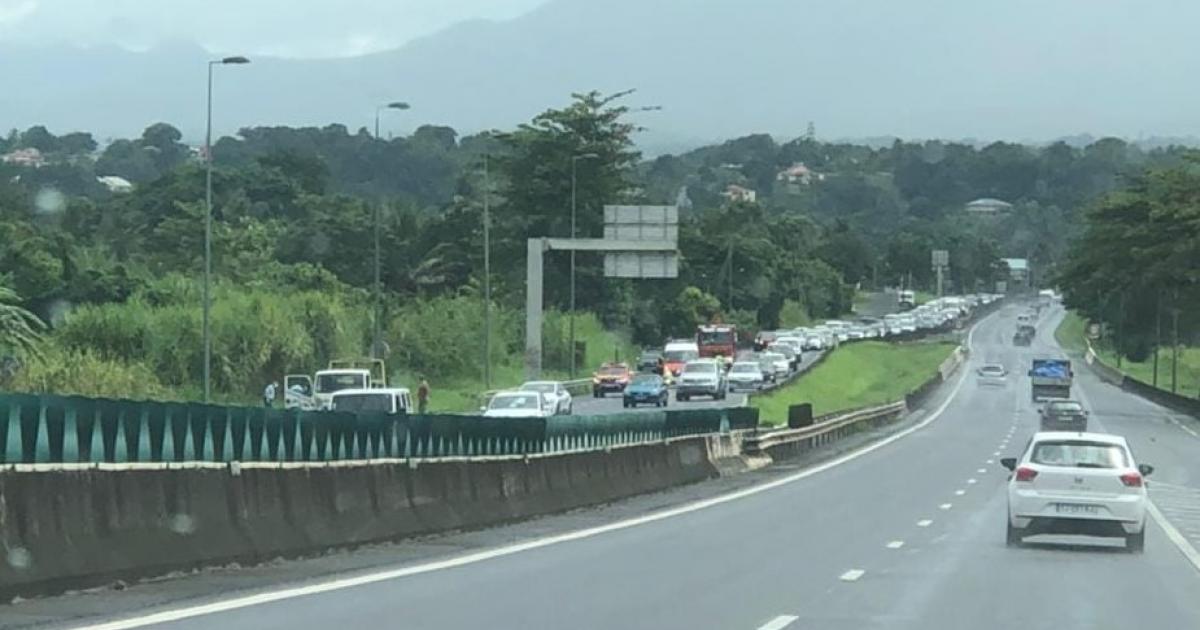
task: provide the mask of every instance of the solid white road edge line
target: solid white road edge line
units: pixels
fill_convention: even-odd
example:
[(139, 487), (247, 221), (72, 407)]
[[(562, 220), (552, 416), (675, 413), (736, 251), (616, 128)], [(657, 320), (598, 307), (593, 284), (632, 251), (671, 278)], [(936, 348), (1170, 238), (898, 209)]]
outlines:
[[(1152, 500), (1147, 500), (1147, 510), (1151, 517), (1160, 527), (1171, 541), (1183, 555), (1196, 569), (1200, 571), (1200, 552), (1189, 542), (1185, 536), (1176, 529), (1162, 513)], [(1089, 408), (1094, 409), (1084, 389), (1080, 386), (1078, 393), (1082, 402)], [(1107, 431), (1098, 417), (1095, 422), (1102, 431)], [(1135, 395), (1134, 398), (1152, 406), (1152, 404)]]
[(1200, 553), (1191, 544), (1184, 535), (1175, 528), (1163, 515), (1153, 501), (1147, 501), (1147, 507), (1148, 511), (1153, 519), (1166, 534), (1168, 538), (1197, 570), (1200, 570)]
[(781, 615), (776, 617), (767, 623), (759, 627), (758, 630), (782, 630), (800, 618), (799, 617), (790, 615)]
[[(917, 424), (878, 441), (806, 470), (770, 482), (646, 515), (595, 527), (545, 537), (407, 567), (370, 573), (235, 597), (223, 600), (135, 616), (113, 621), (74, 626), (74, 630), (126, 630), (171, 622), (294, 598), (308, 596), (463, 566), (575, 540), (579, 540), (675, 517), (758, 494), (793, 483), (862, 457), (923, 429), (936, 421), (956, 398), (970, 370), (962, 369), (952, 391), (933, 412)], [(974, 324), (967, 334), (966, 347), (970, 350), (976, 328), (1000, 311), (996, 311)]]

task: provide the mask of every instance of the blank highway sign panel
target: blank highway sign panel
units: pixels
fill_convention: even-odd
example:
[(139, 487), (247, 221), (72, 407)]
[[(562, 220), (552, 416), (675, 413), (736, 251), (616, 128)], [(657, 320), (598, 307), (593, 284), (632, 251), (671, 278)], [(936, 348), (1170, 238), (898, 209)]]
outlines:
[(674, 278), (678, 276), (678, 257), (676, 253), (661, 252), (622, 252), (605, 254), (605, 276), (611, 278), (656, 279)]

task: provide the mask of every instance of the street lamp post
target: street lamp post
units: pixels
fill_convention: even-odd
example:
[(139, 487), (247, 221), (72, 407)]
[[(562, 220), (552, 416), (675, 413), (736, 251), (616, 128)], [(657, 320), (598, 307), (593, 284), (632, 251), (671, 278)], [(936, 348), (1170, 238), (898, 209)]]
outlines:
[(483, 222), (484, 276), (483, 282), (484, 296), (484, 354), (483, 361), (485, 390), (491, 390), (490, 349), (491, 325), (490, 311), (491, 293), (490, 270), (490, 189), (489, 154), (485, 153), (483, 157), (483, 174), (484, 180), (483, 203)]
[[(381, 323), (382, 301), (381, 278), (381, 245), (380, 241), (381, 223), (381, 201), (374, 205), (374, 303), (372, 323), (372, 338), (371, 357), (376, 358), (381, 358)], [(387, 109), (404, 110), (410, 109), (409, 103), (397, 101), (378, 106), (375, 111), (374, 130), (374, 136), (376, 140), (380, 139), (380, 115), (382, 111)]]
[[(576, 251), (572, 247), (570, 255), (570, 284), (569, 345), (568, 352), (570, 364), (570, 376), (573, 381), (576, 377), (575, 345), (576, 341), (575, 313), (576, 309)], [(572, 240), (577, 239), (577, 165), (580, 160), (590, 160), (599, 159), (599, 155), (595, 153), (585, 153), (572, 156), (571, 163), (571, 217), (570, 236)]]
[(212, 207), (212, 153), (211, 148), (213, 67), (217, 65), (246, 64), (250, 61), (244, 56), (232, 56), (208, 62), (207, 84), (206, 132), (204, 149), (206, 168), (206, 203), (204, 249), (204, 268), (202, 320), (203, 352), (204, 357), (203, 378), (204, 402), (209, 403), (211, 399), (211, 339), (210, 316), (211, 302), (210, 295), (211, 273)]

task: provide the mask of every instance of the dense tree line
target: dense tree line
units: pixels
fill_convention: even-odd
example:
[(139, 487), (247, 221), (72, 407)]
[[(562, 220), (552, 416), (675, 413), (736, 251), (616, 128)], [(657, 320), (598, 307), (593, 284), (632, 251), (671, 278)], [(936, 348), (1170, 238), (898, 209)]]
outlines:
[(1200, 154), (1192, 153), (1173, 166), (1154, 169), (1130, 178), (1127, 185), (1088, 206), (1082, 235), (1070, 249), (1058, 279), (1066, 291), (1067, 304), (1106, 329), (1106, 334), (1123, 357), (1142, 362), (1159, 347), (1177, 344), (1196, 345), (1200, 340)]
[[(720, 317), (751, 329), (837, 316), (849, 311), (855, 285), (908, 282), (930, 287), (929, 250), (950, 249), (952, 287), (969, 290), (989, 287), (1004, 274), (996, 259), (1028, 256), (1047, 269), (1059, 264), (1077, 227), (1076, 210), (1147, 166), (1182, 166), (1181, 151), (1144, 151), (1118, 140), (1103, 140), (1085, 148), (899, 142), (883, 148), (800, 139), (781, 144), (759, 134), (679, 155), (643, 160), (622, 94), (586, 93), (514, 129), (462, 137), (447, 127), (423, 126), (408, 137), (380, 138), (336, 124), (320, 128), (253, 127), (214, 143), (214, 263), (223, 343), (217, 383), (223, 391), (341, 353), (365, 351), (370, 327), (374, 235), (379, 225), (387, 339), (405, 368), (452, 376), (471, 369), (478, 354), (450, 340), (477, 337), (476, 316), (450, 316), (479, 301), (483, 264), (482, 224), (485, 201), (491, 208), (494, 299), (506, 332), (498, 352), (521, 356), (516, 314), (523, 308), (525, 241), (531, 237), (571, 235), (572, 168), (577, 172), (578, 236), (601, 237), (606, 203), (660, 204), (681, 201), (680, 277), (667, 281), (606, 280), (599, 255), (579, 255), (578, 306), (642, 344), (691, 333), (696, 324)], [(199, 366), (194, 351), (202, 265), (205, 182), (202, 153), (188, 146), (174, 126), (157, 122), (136, 139), (115, 140), (101, 148), (86, 132), (56, 136), (40, 126), (0, 138), (0, 152), (36, 147), (47, 160), (40, 168), (0, 164), (0, 285), (51, 326), (52, 353), (74, 353), (83, 367), (112, 360), (130, 369), (111, 371), (126, 383), (154, 373), (159, 386), (183, 392), (195, 387)], [(569, 303), (567, 255), (552, 252), (546, 264), (547, 305), (562, 312)], [(966, 216), (961, 206), (977, 197), (998, 197), (1013, 204), (1013, 211), (993, 217)], [(814, 176), (801, 184), (780, 181), (779, 172), (802, 162)], [(113, 192), (95, 178), (112, 174), (135, 184), (129, 193)], [(757, 201), (726, 199), (722, 194), (731, 183), (757, 191)], [(0, 355), (20, 350), (10, 338), (0, 338)]]

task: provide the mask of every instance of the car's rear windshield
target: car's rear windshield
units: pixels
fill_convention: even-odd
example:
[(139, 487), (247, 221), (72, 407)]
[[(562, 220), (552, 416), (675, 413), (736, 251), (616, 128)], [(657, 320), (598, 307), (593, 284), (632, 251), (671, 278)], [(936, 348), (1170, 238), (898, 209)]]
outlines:
[(691, 350), (672, 350), (664, 353), (664, 358), (669, 361), (682, 361), (684, 362), (698, 358), (698, 353)]
[(717, 367), (715, 363), (690, 363), (685, 366), (685, 372), (692, 373), (712, 373), (717, 371)]
[(625, 374), (627, 370), (623, 367), (614, 366), (602, 367), (599, 372), (604, 375), (621, 375)]
[(1058, 412), (1080, 412), (1084, 410), (1081, 404), (1077, 402), (1054, 402), (1050, 404), (1051, 410)]
[(649, 386), (656, 385), (661, 382), (661, 378), (655, 375), (640, 375), (642, 376), (635, 377), (632, 382), (636, 385), (645, 385)]
[(999, 373), (1004, 371), (1003, 367), (998, 365), (986, 365), (982, 368), (984, 372)]
[(761, 360), (766, 361), (775, 362), (786, 359), (785, 355), (778, 353), (766, 353), (761, 356)]
[(1036, 464), (1052, 466), (1090, 468), (1120, 468), (1128, 466), (1128, 459), (1124, 448), (1120, 445), (1100, 442), (1062, 440), (1064, 441), (1042, 441), (1034, 446), (1030, 461)]
[(735, 372), (758, 373), (761, 369), (759, 365), (755, 363), (736, 363), (732, 366), (731, 371)]

